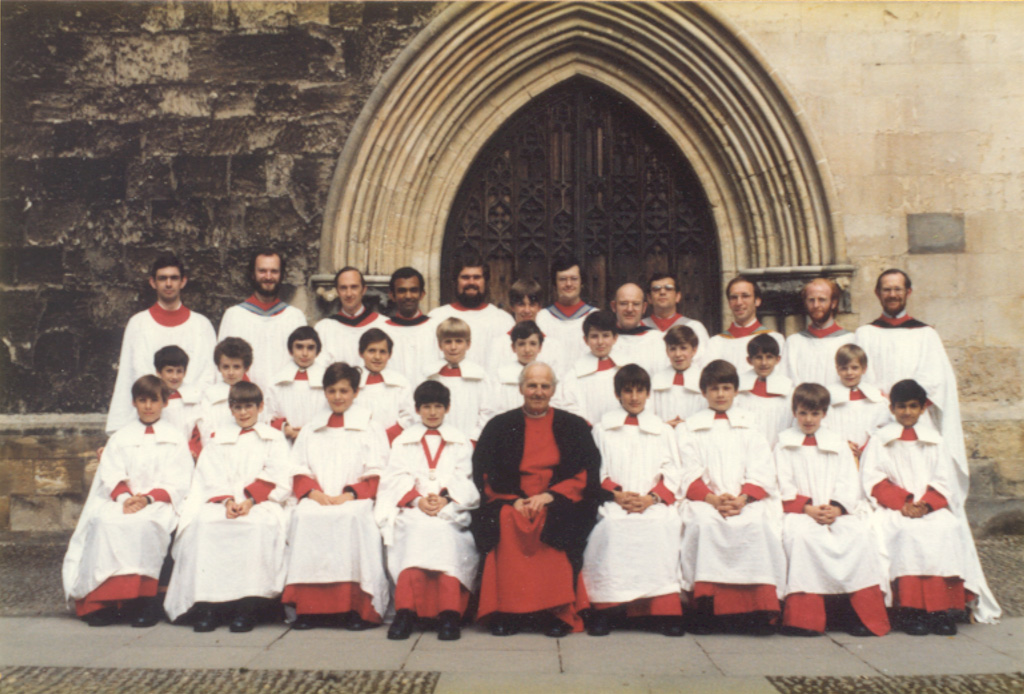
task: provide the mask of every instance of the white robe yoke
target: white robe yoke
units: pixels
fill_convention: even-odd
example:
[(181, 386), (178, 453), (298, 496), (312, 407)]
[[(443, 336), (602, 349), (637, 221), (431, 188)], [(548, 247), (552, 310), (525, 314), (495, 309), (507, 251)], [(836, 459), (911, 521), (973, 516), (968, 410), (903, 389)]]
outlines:
[(202, 392), (197, 386), (181, 386), (178, 391), (179, 397), (169, 398), (168, 402), (161, 414), (161, 420), (166, 422), (179, 431), (188, 441), (191, 437), (200, 415), (200, 405)]
[[(230, 386), (222, 380), (204, 389), (199, 406), (199, 412), (196, 421), (200, 433), (203, 447), (209, 443), (213, 434), (218, 430), (230, 428), (235, 422), (229, 403)], [(261, 418), (265, 417), (265, 411)]]
[(296, 307), (280, 302), (268, 310), (263, 310), (251, 302), (247, 301), (227, 308), (219, 325), (218, 342), (230, 336), (244, 339), (253, 349), (253, 361), (248, 373), (251, 380), (266, 393), (273, 384), (275, 376), (281, 368), (292, 361), (287, 345), (288, 337), (296, 328), (307, 325), (305, 314)]
[(388, 368), (393, 369), (404, 375), (414, 387), (422, 381), (428, 368), (442, 356), (439, 350), (436, 334), (437, 321), (427, 316), (422, 316), (423, 320), (405, 321), (399, 318), (388, 318), (380, 328), (391, 338), (394, 344), (391, 357), (388, 363)]
[(544, 350), (549, 354), (557, 353), (561, 355), (558, 366), (562, 371), (555, 371), (560, 380), (572, 369), (576, 361), (588, 352), (582, 329), (585, 318), (598, 308), (582, 302), (580, 306), (570, 318), (552, 304), (538, 312), (535, 322), (545, 335)]
[(613, 359), (615, 366), (602, 371), (598, 371), (599, 359), (590, 352), (579, 359), (560, 384), (561, 394), (558, 401), (566, 410), (583, 418), (591, 424), (599, 423), (606, 412), (614, 411), (620, 407), (614, 388), (614, 376), (621, 364)]
[(329, 415), (330, 408), (325, 396), (322, 383), (325, 369), (323, 365), (315, 363), (306, 370), (307, 380), (296, 380), (299, 369), (293, 361), (279, 370), (266, 396), (265, 417), (268, 422), (283, 420), (292, 427), (300, 429), (312, 421), (316, 415), (325, 413)]
[(523, 406), (523, 396), (519, 389), (519, 378), (524, 366), (517, 361), (515, 363), (502, 365), (497, 371), (494, 394), (492, 398), (492, 405), (493, 413), (497, 414)]
[(757, 374), (751, 369), (739, 373), (739, 391), (735, 403), (739, 407), (750, 412), (756, 416), (759, 429), (772, 448), (776, 443), (780, 432), (794, 425), (791, 399), (793, 386), (790, 380), (776, 371), (769, 375), (766, 381), (766, 391), (771, 397), (766, 397), (754, 394), (753, 389), (757, 380)]
[(851, 400), (851, 389), (841, 385), (829, 387), (830, 399), (830, 408), (821, 425), (836, 432), (847, 441), (854, 443), (862, 449), (867, 443), (872, 432), (890, 420), (889, 401), (877, 387), (862, 382), (858, 387), (865, 397), (857, 400)]
[(321, 340), (322, 348), (316, 362), (326, 368), (334, 363), (341, 362), (361, 367), (362, 363), (358, 347), (361, 335), (373, 327), (386, 331), (386, 317), (365, 309), (359, 316), (360, 320), (354, 325), (350, 325), (332, 316), (325, 317), (316, 323), (315, 329)]
[(413, 397), (413, 390), (408, 379), (401, 373), (386, 367), (380, 374), (384, 381), (370, 385), (365, 384), (371, 373), (367, 368), (363, 367), (357, 400), (362, 406), (371, 411), (373, 419), (387, 429), (398, 423), (403, 429), (410, 426), (417, 421)]
[(610, 355), (613, 360), (620, 367), (630, 363), (635, 363), (651, 374), (665, 367), (671, 366), (662, 334), (656, 327), (634, 335), (624, 332), (620, 332)]
[(450, 408), (445, 420), (474, 441), (478, 439), (483, 427), (495, 413), (492, 401), (495, 389), (492, 378), (482, 366), (468, 359), (464, 360), (458, 364), (461, 376), (441, 376), (440, 371), (447, 363), (443, 360), (433, 363), (425, 380), (434, 380), (444, 385), (449, 389), (451, 398)]
[(827, 387), (841, 384), (835, 362), (835, 353), (842, 345), (853, 343), (855, 339), (854, 334), (844, 329), (839, 330), (824, 337), (816, 337), (806, 329), (786, 337), (784, 354), (785, 358), (779, 365), (795, 386), (804, 383), (817, 383)]
[[(436, 326), (448, 318), (459, 318), (470, 326), (470, 346), (466, 354), (467, 359), (481, 365), (489, 365), (492, 357), (486, 353), (497, 337), (504, 335), (514, 326), (515, 322), (511, 314), (491, 303), (487, 303), (476, 309), (467, 309), (455, 303), (440, 306), (430, 311), (429, 315)], [(464, 433), (470, 430), (463, 429)]]
[(747, 344), (758, 335), (763, 334), (771, 335), (779, 345), (780, 351), (780, 364), (785, 362), (785, 338), (779, 333), (762, 327), (749, 335), (741, 337), (734, 337), (728, 330), (711, 337), (703, 356), (705, 365), (716, 359), (723, 359), (733, 364), (739, 373), (750, 368), (747, 358)]
[(673, 385), (676, 372), (671, 366), (651, 374), (652, 386), (651, 398), (655, 413), (664, 421), (670, 421), (678, 417), (683, 420), (707, 407), (707, 401), (700, 390), (699, 383), (701, 367), (693, 365), (684, 371), (684, 386)]

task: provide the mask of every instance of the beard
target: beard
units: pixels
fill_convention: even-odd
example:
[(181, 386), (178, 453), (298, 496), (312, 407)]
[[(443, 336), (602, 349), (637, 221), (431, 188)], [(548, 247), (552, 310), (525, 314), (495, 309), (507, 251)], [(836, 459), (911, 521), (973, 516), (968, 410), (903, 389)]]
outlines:
[(465, 307), (472, 309), (477, 308), (486, 302), (485, 293), (481, 292), (473, 295), (468, 295), (464, 293), (459, 293), (456, 295), (459, 303)]
[(269, 291), (265, 288), (267, 283), (260, 283), (253, 280), (252, 284), (255, 292), (261, 296), (269, 298), (277, 298), (281, 288), (281, 283), (277, 282), (270, 286), (270, 290)]

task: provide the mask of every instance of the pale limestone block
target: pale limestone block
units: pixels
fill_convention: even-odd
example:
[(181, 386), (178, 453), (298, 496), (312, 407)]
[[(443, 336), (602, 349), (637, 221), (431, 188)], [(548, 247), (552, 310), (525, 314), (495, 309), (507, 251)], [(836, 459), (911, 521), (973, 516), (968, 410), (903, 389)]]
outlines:
[[(1014, 174), (1024, 170), (1024, 147), (1021, 143), (1021, 137), (1017, 129), (1000, 128), (995, 130), (991, 146), (985, 148), (981, 153), (981, 160), (976, 172), (983, 174)], [(993, 100), (993, 112), (1001, 116), (1008, 116), (1008, 113), (999, 113), (1007, 108), (1006, 104), (1012, 100)], [(1015, 105), (1024, 108), (1024, 99), (1014, 99)], [(1017, 111), (1018, 115), (1024, 111)], [(1006, 203), (1011, 204), (1009, 198)]]
[(60, 521), (61, 529), (68, 530), (72, 530), (76, 527), (84, 506), (84, 500), (69, 496), (60, 497)]
[(232, 1), (230, 4), (231, 10), (238, 23), (238, 27), (244, 31), (261, 30), (271, 28), (282, 29), (288, 27), (296, 14), (298, 2), (242, 2)]
[[(845, 177), (866, 177), (875, 173), (875, 156), (872, 144), (873, 135), (856, 132), (845, 134), (834, 133), (830, 132), (828, 137), (822, 140), (822, 150), (828, 160), (830, 167), (835, 175)], [(836, 103), (834, 108), (840, 111), (843, 107), (843, 103)]]
[(811, 95), (832, 96), (838, 92), (848, 99), (865, 93), (864, 84), (864, 71), (862, 66), (854, 64), (844, 64), (824, 63), (813, 60), (807, 60), (781, 66), (776, 74), (799, 96)]
[(35, 494), (40, 495), (58, 495), (71, 492), (82, 493), (81, 484), (82, 465), (77, 466), (77, 475), (72, 474), (73, 465), (69, 466), (65, 461), (51, 460), (45, 461), (36, 461), (34, 478), (35, 486)]
[(1008, 204), (1007, 191), (1011, 193), (1010, 199), (1013, 200), (1013, 174), (975, 174), (966, 179), (955, 189), (952, 207), (959, 210), (986, 211), (998, 211), (1020, 209), (1020, 205)]
[(927, 33), (914, 33), (911, 40), (911, 54), (913, 62), (921, 64), (948, 63), (966, 63), (968, 54), (966, 48), (964, 35), (959, 33), (927, 32)]
[(871, 3), (844, 3), (815, 2), (811, 3), (793, 3), (803, 9), (800, 15), (800, 28), (805, 31), (835, 32), (844, 30), (879, 31), (888, 27), (892, 21), (891, 4)]
[(978, 305), (962, 298), (932, 298), (917, 291), (918, 276), (911, 275), (914, 279), (915, 290), (909, 304), (908, 312), (913, 316), (934, 327), (939, 333), (947, 347), (955, 346), (962, 347), (983, 345), (984, 326)]
[(910, 194), (910, 181), (905, 177), (878, 174), (866, 176), (852, 177), (844, 181), (841, 187), (837, 181), (840, 202), (839, 209), (854, 211), (861, 213), (891, 213), (902, 210)]
[(1021, 272), (1014, 277), (1016, 288), (1012, 291), (1008, 292), (1006, 296), (986, 298), (981, 308), (985, 329), (985, 342), (990, 345), (997, 346), (1020, 347), (1023, 341), (1021, 325), (1024, 325), (1024, 293), (1021, 289), (1020, 282)]
[(942, 298), (954, 298), (962, 295), (963, 289), (960, 275), (962, 267), (960, 263), (963, 256), (959, 254), (931, 254), (927, 255), (909, 255), (903, 269), (911, 276), (913, 283), (913, 296), (911, 300), (914, 304), (921, 298), (935, 299)]
[(861, 31), (856, 30), (830, 32), (827, 37), (825, 59), (830, 62), (841, 63), (873, 63), (896, 64), (907, 63), (911, 61), (910, 51), (912, 35), (906, 32), (890, 31)]
[(1016, 422), (983, 422), (973, 421), (964, 423), (964, 433), (968, 457), (973, 463), (983, 461), (993, 461), (993, 468), (996, 475), (1012, 483), (1024, 482), (1024, 429)]
[(188, 59), (189, 39), (184, 36), (174, 35), (168, 36), (160, 35), (153, 37), (124, 39), (116, 43), (115, 66), (116, 84), (124, 86), (157, 82), (172, 82), (183, 81), (188, 78)]
[(330, 25), (330, 8), (328, 3), (324, 2), (299, 2), (297, 5), (297, 18), (299, 23), (305, 24), (309, 23), (326, 25)]
[(900, 217), (892, 214), (863, 214), (849, 213), (842, 216), (847, 245), (847, 251), (851, 258), (870, 255), (897, 255), (906, 251), (907, 245), (906, 230)]
[[(1019, 402), (1024, 395), (1024, 376), (1022, 376), (1022, 351), (1018, 346), (1012, 347), (972, 347), (960, 350), (950, 349), (949, 355), (957, 376), (958, 387), (961, 403), (981, 403), (996, 408)], [(1013, 422), (1019, 426), (1019, 420)]]
[(886, 28), (890, 30), (900, 30), (917, 32), (954, 32), (958, 29), (960, 22), (960, 9), (961, 3), (906, 3), (898, 2), (886, 5)]
[(181, 2), (172, 1), (151, 5), (145, 20), (142, 25), (142, 29), (151, 33), (162, 31), (172, 31), (181, 29), (185, 18), (185, 9)]
[(1017, 297), (1024, 296), (1021, 286), (1022, 267), (1024, 269), (1024, 249), (1019, 249), (1018, 252), (970, 254), (964, 256), (964, 273), (966, 277), (965, 295), (979, 299)]
[(61, 499), (55, 496), (43, 497), (29, 497), (15, 496), (11, 498), (10, 519), (10, 527), (12, 531), (52, 531), (64, 529), (62, 518)]
[(209, 101), (209, 92), (205, 90), (185, 90), (174, 88), (165, 91), (158, 107), (163, 114), (180, 116), (199, 117), (209, 116), (211, 112)]
[(719, 3), (710, 8), (713, 13), (724, 18), (730, 24), (740, 31), (757, 32), (790, 32), (801, 22), (801, 16), (805, 11), (806, 4), (792, 3), (759, 3)]
[(1022, 223), (1020, 214), (1014, 212), (968, 211), (965, 215), (966, 253), (991, 253), (1016, 252), (1020, 250), (1022, 242), (1020, 237)]
[(914, 175), (924, 171), (930, 174), (961, 174), (966, 171), (976, 171), (980, 165), (982, 149), (989, 144), (991, 136), (985, 133), (970, 132), (966, 133), (945, 132), (934, 134), (884, 133), (875, 137), (875, 160), (878, 166), (878, 173), (906, 175)]
[(999, 108), (999, 104), (1003, 99), (993, 99), (987, 94), (972, 95), (967, 104), (961, 100), (939, 99), (921, 99), (915, 98), (903, 100), (901, 121), (905, 128), (924, 133), (960, 133), (967, 131), (993, 132), (993, 109)]

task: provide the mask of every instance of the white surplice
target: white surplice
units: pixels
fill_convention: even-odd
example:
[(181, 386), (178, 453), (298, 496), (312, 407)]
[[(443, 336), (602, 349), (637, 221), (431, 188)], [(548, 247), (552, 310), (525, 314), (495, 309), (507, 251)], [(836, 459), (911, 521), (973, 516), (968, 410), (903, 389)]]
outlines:
[(804, 383), (817, 383), (826, 387), (841, 384), (835, 362), (835, 352), (845, 344), (855, 343), (854, 333), (841, 329), (824, 337), (816, 337), (807, 330), (792, 334), (786, 338), (784, 354), (785, 358), (779, 366), (795, 386)]
[[(511, 314), (493, 304), (487, 303), (476, 309), (467, 309), (456, 303), (442, 305), (430, 311), (429, 315), (436, 325), (449, 318), (459, 318), (469, 325), (471, 333), (470, 338), (470, 346), (467, 351), (466, 358), (482, 366), (490, 366), (490, 356), (486, 353), (497, 337), (508, 334), (515, 322)], [(462, 430), (468, 434), (469, 430)]]
[(727, 331), (711, 337), (707, 349), (703, 355), (705, 365), (716, 359), (721, 359), (732, 363), (740, 373), (749, 368), (747, 349), (748, 343), (760, 334), (770, 335), (778, 343), (780, 351), (780, 358), (783, 362), (785, 358), (785, 339), (780, 333), (765, 329), (761, 329), (751, 334), (740, 338), (734, 337)]
[(409, 381), (403, 374), (387, 367), (379, 373), (384, 381), (370, 385), (365, 384), (372, 373), (364, 367), (361, 378), (357, 401), (361, 406), (371, 411), (373, 419), (387, 429), (398, 423), (403, 429), (415, 423), (416, 417), (412, 388)]
[(430, 368), (426, 380), (434, 380), (446, 386), (450, 390), (451, 404), (445, 420), (475, 441), (477, 440), (483, 427), (495, 413), (492, 401), (495, 389), (492, 378), (482, 366), (465, 358), (458, 366), (461, 376), (441, 376), (439, 371), (447, 365), (444, 360), (436, 361)]
[(858, 387), (865, 397), (857, 400), (851, 400), (851, 389), (842, 385), (829, 387), (830, 399), (830, 406), (826, 417), (821, 425), (838, 433), (847, 441), (854, 443), (861, 449), (865, 446), (872, 432), (890, 420), (889, 402), (878, 387), (862, 382)]
[(218, 342), (228, 337), (238, 337), (249, 343), (253, 351), (253, 362), (248, 372), (250, 379), (266, 393), (274, 382), (274, 378), (280, 369), (292, 361), (287, 345), (288, 338), (293, 331), (299, 327), (308, 325), (305, 314), (296, 307), (288, 305), (272, 315), (267, 315), (247, 302), (228, 307), (224, 313), (219, 327)]
[(324, 393), (323, 378), (325, 369), (323, 365), (315, 363), (306, 370), (306, 379), (297, 379), (299, 368), (293, 361), (279, 370), (267, 395), (264, 416), (267, 422), (283, 419), (292, 427), (300, 429), (308, 424), (316, 415), (330, 412), (330, 408)]
[(780, 432), (792, 426), (794, 422), (791, 400), (793, 386), (791, 381), (776, 370), (766, 378), (766, 391), (770, 397), (759, 396), (753, 393), (757, 378), (756, 372), (750, 369), (739, 373), (739, 392), (735, 405), (752, 413), (757, 417), (759, 431), (764, 435), (770, 446), (775, 446)]
[(358, 347), (361, 336), (371, 328), (378, 328), (386, 331), (386, 317), (374, 312), (369, 312), (365, 307), (359, 315), (362, 319), (358, 325), (351, 326), (329, 316), (317, 322), (314, 328), (322, 341), (322, 348), (316, 362), (325, 368), (333, 363), (342, 362), (359, 367), (362, 363)]
[(415, 325), (403, 325), (388, 317), (380, 328), (392, 339), (394, 345), (388, 367), (402, 373), (414, 387), (422, 381), (427, 370), (432, 364), (442, 357), (436, 335), (437, 321), (427, 316), (425, 320)]
[(556, 393), (561, 407), (593, 424), (599, 423), (606, 412), (613, 411), (620, 407), (614, 388), (614, 376), (621, 365), (613, 359), (614, 366), (602, 371), (598, 371), (599, 359), (590, 352), (579, 359), (559, 386), (561, 394)]
[(683, 420), (707, 407), (707, 401), (699, 388), (700, 367), (691, 364), (691, 367), (682, 372), (684, 377), (684, 385), (678, 386), (673, 383), (677, 372), (671, 367), (660, 370), (651, 375), (652, 383), (651, 396), (654, 412), (664, 421), (670, 421), (678, 417)]

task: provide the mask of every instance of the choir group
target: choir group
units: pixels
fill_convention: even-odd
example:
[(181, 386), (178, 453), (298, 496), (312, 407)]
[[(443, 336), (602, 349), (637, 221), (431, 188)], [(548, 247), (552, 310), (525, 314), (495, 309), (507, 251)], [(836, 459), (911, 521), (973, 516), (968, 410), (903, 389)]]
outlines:
[(518, 280), (509, 291), (510, 314), (487, 301), (487, 264), (471, 258), (455, 265), (455, 301), (423, 315), (424, 279), (413, 267), (390, 276), (391, 317), (365, 308), (363, 273), (348, 266), (335, 275), (341, 310), (309, 327), (302, 312), (278, 298), (285, 259), (269, 250), (251, 259), (252, 297), (225, 312), (217, 335), (209, 321), (180, 303), (186, 269), (174, 255), (157, 258), (149, 277), (158, 301), (127, 324), (107, 428), (110, 435), (62, 568), (66, 597), (91, 627), (123, 620), (144, 628), (166, 617), (199, 631), (250, 631), (259, 620), (284, 617), (296, 628), (371, 629), (393, 613), (387, 638), (406, 639), (417, 626), (436, 629), (439, 640), (456, 640), (474, 615), (499, 637), (534, 627), (553, 637), (584, 630), (597, 637), (619, 628), (653, 629), (669, 636), (716, 631), (814, 636), (835, 628), (860, 636), (885, 635), (892, 625), (912, 635), (955, 634), (957, 619), (993, 622), (1000, 614), (983, 576), (964, 510), (968, 481), (954, 377), (937, 332), (905, 314), (911, 279), (898, 269), (883, 273), (876, 288), (884, 315), (851, 335), (834, 322), (840, 292), (831, 280), (815, 279), (802, 292), (810, 326), (787, 339), (761, 326), (756, 314), (761, 298), (756, 281), (738, 276), (725, 289), (734, 323), (718, 336), (676, 311), (682, 295), (669, 274), (619, 288), (607, 311), (584, 303), (578, 261), (556, 258), (551, 277), (556, 299), (545, 307), (539, 282)]

